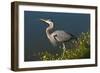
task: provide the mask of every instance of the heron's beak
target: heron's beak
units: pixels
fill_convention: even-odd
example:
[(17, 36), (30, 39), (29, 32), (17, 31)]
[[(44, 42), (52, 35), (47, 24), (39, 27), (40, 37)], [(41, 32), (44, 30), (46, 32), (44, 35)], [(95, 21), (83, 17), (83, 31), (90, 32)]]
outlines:
[(47, 23), (45, 19), (39, 19), (42, 21)]

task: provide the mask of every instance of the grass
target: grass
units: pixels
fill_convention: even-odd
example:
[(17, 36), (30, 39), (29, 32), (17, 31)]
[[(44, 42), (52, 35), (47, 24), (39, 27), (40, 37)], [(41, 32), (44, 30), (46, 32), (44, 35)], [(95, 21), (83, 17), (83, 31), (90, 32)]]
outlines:
[(64, 50), (61, 48), (60, 47), (61, 51), (62, 49), (61, 53), (59, 53), (53, 54), (47, 51), (40, 53), (39, 52), (40, 59), (44, 61), (47, 60), (59, 60), (72, 59), (79, 59), (90, 58), (90, 33), (89, 32), (83, 33), (82, 31), (81, 35), (76, 39), (78, 40), (72, 40), (71, 42), (71, 46), (74, 46), (70, 48), (66, 48), (66, 50)]

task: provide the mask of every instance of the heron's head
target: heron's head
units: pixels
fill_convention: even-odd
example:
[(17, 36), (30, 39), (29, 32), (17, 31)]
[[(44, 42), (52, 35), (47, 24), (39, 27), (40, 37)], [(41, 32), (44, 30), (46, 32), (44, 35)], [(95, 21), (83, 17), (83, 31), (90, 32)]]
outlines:
[(53, 22), (49, 19), (39, 19), (42, 21), (48, 24), (52, 24)]

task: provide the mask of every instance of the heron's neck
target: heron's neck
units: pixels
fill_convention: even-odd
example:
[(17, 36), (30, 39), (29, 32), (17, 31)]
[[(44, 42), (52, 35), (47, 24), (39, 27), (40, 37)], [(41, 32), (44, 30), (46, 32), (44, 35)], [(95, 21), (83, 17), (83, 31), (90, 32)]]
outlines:
[(46, 30), (46, 34), (51, 43), (55, 46), (56, 46), (56, 44), (55, 40), (52, 36), (51, 34), (52, 34), (51, 30), (54, 28), (54, 24), (52, 23), (53, 24), (49, 24), (48, 28)]
[(46, 32), (48, 39), (50, 36), (52, 28), (53, 30), (54, 25), (52, 22), (51, 25), (50, 23), (47, 29), (46, 27)]

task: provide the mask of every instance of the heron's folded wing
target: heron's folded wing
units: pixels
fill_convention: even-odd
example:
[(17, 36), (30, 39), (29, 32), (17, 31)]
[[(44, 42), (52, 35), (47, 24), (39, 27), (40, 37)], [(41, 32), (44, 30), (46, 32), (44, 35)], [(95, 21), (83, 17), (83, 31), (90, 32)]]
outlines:
[(66, 41), (70, 39), (71, 37), (69, 34), (63, 31), (57, 31), (53, 32), (53, 35), (56, 40), (60, 42)]

